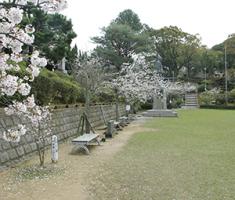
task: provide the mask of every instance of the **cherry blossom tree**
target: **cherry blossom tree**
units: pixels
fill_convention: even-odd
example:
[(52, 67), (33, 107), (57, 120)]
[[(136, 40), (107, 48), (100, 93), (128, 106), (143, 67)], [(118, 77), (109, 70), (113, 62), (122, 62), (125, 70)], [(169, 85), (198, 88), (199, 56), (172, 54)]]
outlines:
[(118, 95), (123, 95), (129, 103), (133, 103), (137, 101), (144, 102), (148, 100), (153, 98), (154, 96), (158, 96), (162, 95), (163, 91), (167, 93), (180, 93), (182, 94), (188, 91), (196, 90), (196, 87), (190, 83), (178, 82), (172, 82), (164, 78), (158, 71), (154, 69), (153, 63), (146, 60), (144, 55), (138, 54), (133, 57), (134, 62), (131, 64), (124, 64), (121, 71), (113, 76), (113, 78), (108, 82), (106, 82), (106, 85), (112, 87), (116, 92), (118, 100)]
[[(99, 89), (101, 85), (104, 80), (104, 75), (101, 64), (99, 60), (95, 58), (91, 58), (81, 62), (77, 61), (72, 71), (73, 75), (80, 85), (84, 88), (85, 104), (85, 110), (88, 117), (89, 117), (90, 113), (90, 104), (92, 95), (96, 94), (97, 90)], [(84, 124), (86, 125), (86, 133), (90, 133), (90, 128), (89, 123)]]
[[(7, 0), (9, 1), (0, 2), (0, 86), (1, 96), (7, 100), (17, 94), (22, 96), (23, 101), (8, 101), (8, 105), (5, 109), (6, 115), (15, 115), (30, 121), (32, 125), (30, 129), (25, 126), (27, 125), (20, 124), (14, 128), (8, 129), (2, 125), (5, 130), (1, 137), (7, 141), (14, 142), (19, 142), (21, 136), (28, 132), (34, 135), (35, 140), (38, 147), (39, 156), (41, 165), (44, 165), (44, 152), (45, 140), (50, 132), (48, 124), (51, 117), (48, 107), (41, 107), (35, 104), (34, 96), (30, 94), (31, 87), (30, 84), (39, 74), (41, 68), (46, 66), (47, 62), (46, 58), (40, 57), (38, 51), (33, 48), (34, 36), (34, 27), (30, 24), (25, 25), (27, 26), (22, 26), (21, 22), (24, 16), (28, 18), (30, 23), (31, 13), (29, 9), (40, 9), (46, 12), (58, 12), (66, 7), (66, 0)], [(20, 70), (20, 64), (23, 62), (27, 63), (25, 71), (28, 73), (24, 77), (20, 77), (14, 74)]]

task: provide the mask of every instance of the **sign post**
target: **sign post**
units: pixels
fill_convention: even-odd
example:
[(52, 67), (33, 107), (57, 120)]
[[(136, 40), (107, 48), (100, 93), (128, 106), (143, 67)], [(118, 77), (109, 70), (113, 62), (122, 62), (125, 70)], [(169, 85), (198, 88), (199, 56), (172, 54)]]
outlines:
[(58, 139), (56, 135), (53, 135), (52, 138), (51, 154), (51, 158), (53, 164), (54, 163), (58, 162)]

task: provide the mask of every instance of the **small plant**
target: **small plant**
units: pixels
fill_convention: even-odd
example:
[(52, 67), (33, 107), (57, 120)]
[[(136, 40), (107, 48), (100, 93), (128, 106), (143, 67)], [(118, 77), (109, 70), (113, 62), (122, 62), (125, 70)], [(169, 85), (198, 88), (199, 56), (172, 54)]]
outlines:
[(22, 182), (20, 181), (28, 180), (47, 179), (53, 176), (59, 175), (64, 173), (64, 169), (62, 168), (57, 167), (56, 165), (52, 165), (45, 167), (39, 167), (36, 165), (32, 166), (23, 168), (17, 169), (16, 174), (16, 180)]

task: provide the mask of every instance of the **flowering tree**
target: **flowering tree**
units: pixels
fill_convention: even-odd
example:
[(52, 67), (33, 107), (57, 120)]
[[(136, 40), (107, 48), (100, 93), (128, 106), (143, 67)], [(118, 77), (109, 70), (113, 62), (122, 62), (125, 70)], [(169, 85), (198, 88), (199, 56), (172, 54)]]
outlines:
[(117, 74), (114, 75), (110, 82), (106, 83), (106, 85), (109, 85), (114, 88), (115, 91), (121, 95), (125, 96), (128, 101), (133, 103), (136, 101), (146, 102), (149, 99), (153, 98), (153, 96), (160, 96), (163, 91), (167, 93), (183, 93), (187, 91), (195, 90), (197, 88), (191, 84), (187, 84), (178, 82), (171, 82), (161, 76), (157, 71), (153, 69), (152, 63), (146, 61), (145, 56), (138, 54), (133, 57), (134, 62), (131, 64), (124, 64), (121, 71)]
[[(30, 9), (40, 9), (46, 12), (55, 12), (63, 9), (66, 5), (66, 0), (9, 0), (4, 2), (0, 2), (0, 85), (1, 97), (7, 99), (17, 94), (22, 96), (23, 101), (8, 101), (8, 105), (5, 109), (7, 115), (15, 115), (30, 121), (32, 125), (30, 131), (35, 137), (38, 148), (40, 160), (40, 164), (43, 165), (44, 161), (44, 148), (40, 148), (45, 145), (45, 135), (51, 132), (48, 129), (48, 123), (51, 116), (48, 107), (41, 107), (35, 104), (34, 96), (29, 94), (31, 89), (30, 84), (40, 73), (40, 68), (47, 66), (47, 60), (39, 56), (39, 52), (33, 49), (34, 35), (34, 29), (31, 24), (27, 24), (26, 26), (22, 26), (21, 22), (24, 16), (28, 18), (30, 23), (31, 13), (30, 15)], [(27, 132), (27, 127), (21, 123), (17, 127), (9, 129), (6, 128), (1, 137), (7, 141), (15, 142), (19, 142), (21, 136)], [(23, 78), (16, 75), (20, 68), (20, 64), (23, 62), (27, 63), (25, 71), (27, 72)]]
[[(91, 95), (97, 92), (97, 90), (100, 86), (104, 79), (104, 74), (101, 67), (99, 60), (93, 58), (89, 60), (85, 60), (81, 62), (79, 62), (78, 60), (73, 69), (73, 74), (75, 78), (79, 83), (85, 90), (85, 107), (86, 113), (88, 116), (89, 118), (90, 110), (90, 105)], [(90, 132), (90, 128), (88, 123), (86, 123), (86, 133), (88, 133)]]

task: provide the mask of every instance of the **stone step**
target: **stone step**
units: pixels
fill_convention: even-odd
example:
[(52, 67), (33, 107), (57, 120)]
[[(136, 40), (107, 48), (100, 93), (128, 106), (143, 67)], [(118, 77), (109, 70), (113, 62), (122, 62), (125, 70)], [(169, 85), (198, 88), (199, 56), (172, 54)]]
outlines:
[(197, 99), (187, 99), (184, 101), (188, 101), (193, 102), (191, 101), (197, 102)]
[(198, 95), (196, 94), (186, 94), (185, 97), (185, 105), (182, 106), (182, 108), (187, 109), (194, 109), (199, 108), (198, 99)]
[(186, 104), (183, 106), (198, 106), (198, 104)]
[(194, 101), (195, 102), (185, 102), (185, 104), (198, 104), (198, 103)]
[(191, 96), (189, 97), (185, 97), (185, 99), (197, 99), (197, 97), (195, 96)]
[(194, 99), (185, 99), (185, 101), (197, 101), (197, 98), (192, 98)]
[(198, 109), (200, 107), (198, 106), (189, 106), (185, 105), (180, 108), (185, 109)]

